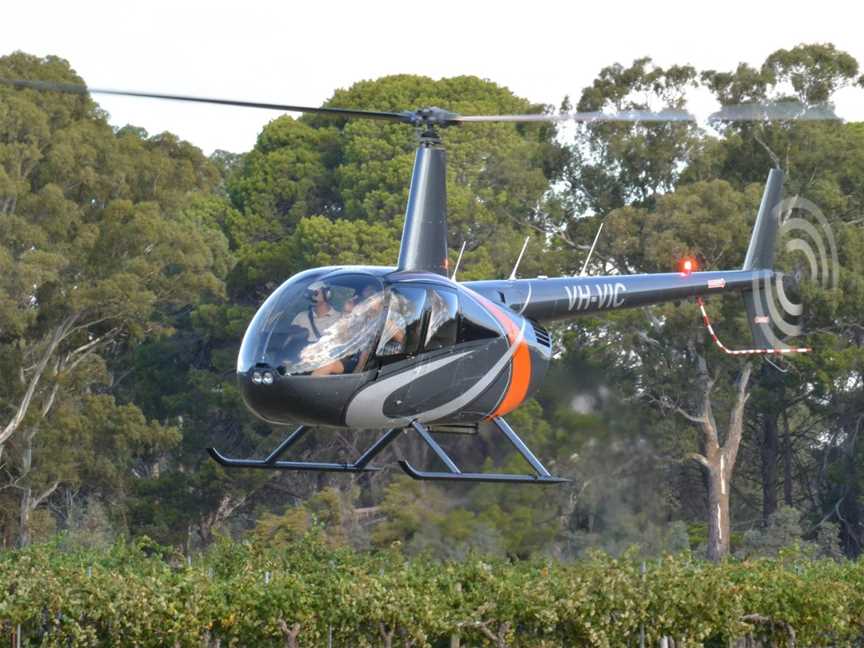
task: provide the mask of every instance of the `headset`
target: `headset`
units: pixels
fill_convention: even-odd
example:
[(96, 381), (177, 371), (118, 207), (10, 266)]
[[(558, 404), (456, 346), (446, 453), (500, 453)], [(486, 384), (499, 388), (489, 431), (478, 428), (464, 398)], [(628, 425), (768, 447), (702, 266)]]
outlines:
[(316, 281), (309, 285), (306, 290), (307, 296), (310, 301), (314, 303), (314, 293), (320, 290), (324, 297), (325, 301), (329, 302), (332, 294), (331, 288), (322, 282)]

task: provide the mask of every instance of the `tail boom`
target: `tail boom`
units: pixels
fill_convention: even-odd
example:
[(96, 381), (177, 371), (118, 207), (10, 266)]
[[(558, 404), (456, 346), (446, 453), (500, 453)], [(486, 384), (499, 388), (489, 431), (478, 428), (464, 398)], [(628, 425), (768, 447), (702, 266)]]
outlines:
[(774, 271), (765, 269), (703, 272), (573, 277), (465, 282), (466, 286), (495, 302), (502, 303), (526, 317), (541, 323), (564, 320), (591, 313), (635, 307), (733, 291), (750, 292), (756, 283), (766, 284), (773, 279)]
[[(773, 282), (782, 278), (774, 270), (775, 250), (782, 214), (783, 172), (773, 168), (769, 173), (742, 269), (725, 271), (526, 279), (518, 280), (465, 282), (468, 287), (495, 302), (502, 303), (527, 318), (543, 323), (569, 319), (580, 315), (623, 308), (642, 306), (695, 297), (701, 309), (704, 321), (714, 341), (721, 350), (732, 355), (805, 353), (811, 349), (802, 347), (790, 347), (773, 336), (770, 298)], [(725, 347), (715, 333), (705, 310), (703, 296), (731, 291), (742, 293), (755, 348), (734, 350)]]

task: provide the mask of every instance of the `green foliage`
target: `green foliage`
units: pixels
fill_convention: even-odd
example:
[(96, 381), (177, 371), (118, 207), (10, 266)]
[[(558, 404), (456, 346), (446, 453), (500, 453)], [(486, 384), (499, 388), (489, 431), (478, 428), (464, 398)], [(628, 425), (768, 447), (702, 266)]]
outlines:
[[(287, 116), (276, 119), (263, 130), (256, 145), (229, 174), (226, 186), (235, 206), (245, 218), (228, 224), (226, 235), (238, 245), (239, 263), (230, 283), (232, 294), (241, 297), (275, 277), (280, 279), (308, 267), (333, 264), (395, 264), (416, 141), (415, 133), (404, 126), (364, 120), (348, 121), (319, 116), (305, 116), (296, 120)], [(464, 278), (504, 274), (518, 253), (522, 228), (515, 221), (526, 221), (548, 189), (550, 171), (544, 161), (556, 148), (551, 127), (504, 124), (475, 124), (462, 129), (448, 129), (440, 133), (448, 151), (448, 202), (450, 243), (454, 259), (463, 240), (468, 244), (462, 268)], [(432, 105), (462, 113), (536, 112), (538, 108), (491, 82), (470, 77), (436, 80), (416, 76), (398, 75), (359, 83), (335, 93), (328, 105), (397, 111)]]
[[(0, 436), (5, 481), (16, 484), (15, 496), (5, 488), (0, 498), (4, 509), (16, 511), (18, 542), (27, 544), (34, 512), (52, 495), (86, 489), (85, 495), (122, 496), (130, 491), (135, 471), (146, 475), (179, 440), (179, 431), (169, 424), (146, 419), (139, 408), (106, 392), (113, 381), (112, 362), (120, 351), (147, 338), (171, 333), (170, 314), (204, 297), (217, 298), (224, 293), (222, 282), (232, 263), (218, 217), (225, 207), (199, 198), (216, 187), (219, 172), (196, 148), (168, 133), (150, 137), (140, 129), (125, 128), (115, 132), (89, 97), (2, 87), (0, 91), (0, 356), (7, 379), (0, 386), (0, 396), (5, 404)], [(0, 76), (7, 77), (82, 83), (65, 61), (17, 53), (0, 58)], [(6, 538), (13, 529), (4, 524)]]
[(790, 50), (781, 49), (771, 54), (766, 60), (763, 69), (768, 72), (775, 81), (781, 83), (786, 82), (790, 84), (798, 99), (809, 104), (822, 103), (830, 101), (834, 93), (843, 86), (853, 83), (858, 70), (858, 62), (848, 53), (838, 50), (831, 43), (823, 44), (800, 45)]
[(284, 547), (312, 532), (318, 535), (330, 545), (339, 546), (346, 544), (346, 522), (344, 510), (349, 505), (338, 489), (331, 487), (322, 490), (302, 504), (287, 509), (280, 515), (264, 512), (256, 522), (253, 537), (258, 544), (267, 547)]
[(742, 550), (743, 555), (775, 557), (784, 549), (802, 545), (802, 532), (799, 512), (791, 507), (785, 506), (780, 508), (769, 518), (767, 526), (763, 530), (754, 529), (747, 531), (744, 535)]
[(47, 544), (0, 555), (0, 638), (8, 641), (13, 628), (20, 625), (26, 641), (50, 646), (79, 645), (199, 646), (204, 645), (321, 645), (330, 635), (337, 645), (438, 645), (455, 635), (468, 645), (509, 646), (633, 645), (643, 626), (647, 642), (654, 644), (664, 635), (690, 647), (752, 635), (785, 646), (791, 628), (802, 645), (847, 645), (860, 640), (864, 619), (863, 572), (861, 563), (805, 560), (785, 553), (778, 559), (712, 564), (675, 556), (647, 564), (645, 572), (631, 554), (616, 560), (599, 553), (569, 565), (541, 562), (508, 563), (470, 558), (463, 562), (434, 563), (418, 558), (407, 560), (392, 552), (371, 555), (330, 548), (307, 535), (277, 550), (223, 541), (189, 563), (152, 543), (118, 544), (99, 551), (63, 552)]
[[(553, 490), (501, 486), (439, 487), (382, 475), (350, 481), (313, 475), (228, 472), (207, 459), (203, 447), (216, 446), (239, 455), (260, 456), (281, 435), (246, 412), (232, 376), (240, 339), (255, 309), (277, 284), (300, 269), (329, 264), (394, 264), (417, 136), (404, 126), (320, 116), (280, 117), (266, 126), (252, 152), (216, 152), (210, 159), (169, 133), (151, 136), (133, 125), (114, 131), (91, 98), (2, 87), (0, 91), (0, 371), (5, 430), (45, 358), (33, 401), (12, 436), (0, 443), (5, 471), (0, 490), (0, 528), (5, 546), (62, 531), (64, 547), (104, 546), (129, 532), (188, 549), (249, 532), (256, 548), (230, 548), (249, 589), (260, 580), (243, 552), (276, 555), (308, 533), (331, 547), (371, 545), (387, 554), (375, 568), (389, 577), (408, 569), (405, 555), (466, 561), (464, 582), (454, 577), (434, 585), (468, 606), (443, 615), (475, 642), (515, 642), (523, 625), (543, 641), (559, 632), (536, 575), (495, 560), (583, 557), (599, 546), (624, 563), (600, 562), (573, 580), (575, 607), (631, 557), (699, 549), (707, 540), (704, 482), (698, 468), (679, 461), (699, 446), (692, 425), (658, 402), (694, 409), (694, 359), (701, 354), (718, 380), (712, 395), (720, 413), (741, 366), (716, 351), (692, 305), (668, 305), (588, 318), (555, 327), (555, 359), (542, 392), (507, 418), (552, 471), (573, 481)], [(861, 551), (860, 429), (864, 276), (864, 125), (852, 123), (764, 122), (722, 125), (708, 133), (692, 123), (588, 123), (573, 127), (574, 139), (557, 143), (554, 129), (544, 125), (476, 124), (441, 130), (447, 148), (451, 262), (465, 240), (462, 280), (507, 276), (526, 233), (545, 232), (531, 241), (519, 275), (577, 273), (600, 220), (605, 224), (591, 272), (670, 272), (682, 254), (695, 254), (709, 270), (741, 264), (767, 168), (783, 165), (788, 193), (816, 201), (833, 226), (841, 268), (837, 291), (802, 282), (807, 342), (816, 349), (780, 378), (757, 370), (733, 490), (732, 547), (750, 555), (774, 554), (801, 537), (801, 528), (815, 528), (819, 556)], [(686, 109), (686, 94), (700, 82), (724, 104), (797, 98), (809, 104), (828, 101), (859, 74), (857, 62), (828, 43), (775, 51), (760, 65), (700, 72), (687, 65), (658, 66), (647, 58), (604, 66), (574, 103), (581, 110)], [(336, 90), (328, 105), (393, 110), (432, 104), (462, 113), (522, 113), (543, 110), (492, 82), (470, 77), (437, 80), (400, 74)], [(427, 640), (438, 632), (423, 615), (427, 591), (372, 577), (362, 604), (369, 621), (361, 632), (351, 625), (353, 599), (327, 617), (335, 627), (363, 633), (365, 642)], [(323, 591), (341, 602), (346, 582), (326, 569), (331, 585), (296, 575), (275, 577), (272, 601), (220, 590), (222, 599), (267, 619), (267, 641), (286, 643), (295, 623), (307, 626), (312, 616), (277, 615), (281, 599), (300, 606)], [(781, 511), (764, 530), (746, 528), (772, 512), (764, 495), (780, 493), (780, 480), (765, 477), (781, 460), (767, 452), (766, 419), (788, 439), (788, 497), (802, 512), (797, 528)], [(522, 459), (502, 451), (482, 429), (477, 438), (452, 440), (456, 463), (470, 469), (524, 470)], [(81, 82), (65, 60), (16, 54), (0, 59), (0, 76)], [(739, 298), (713, 299), (707, 308), (723, 340), (732, 347), (750, 344)], [(607, 601), (587, 623), (574, 619), (568, 642), (621, 644)], [(319, 435), (313, 453), (354, 453), (353, 436)], [(250, 621), (217, 617), (237, 643), (261, 643)], [(675, 616), (683, 637), (717, 637), (714, 620), (698, 628)], [(671, 586), (702, 573), (679, 563)], [(625, 628), (646, 604), (627, 603)], [(781, 269), (798, 272), (793, 255), (780, 255)], [(484, 586), (500, 594), (500, 606), (482, 599)], [(629, 597), (627, 580), (602, 586)], [(406, 579), (425, 579), (420, 558)], [(321, 640), (317, 621), (302, 641)]]
[[(590, 213), (603, 214), (627, 204), (650, 205), (657, 195), (673, 188), (682, 165), (688, 161), (690, 150), (698, 140), (698, 129), (691, 123), (665, 123), (633, 122), (627, 123), (599, 122), (581, 125), (565, 173), (573, 209), (578, 214)], [(685, 106), (687, 90), (696, 85), (696, 69), (686, 65), (661, 68), (646, 57), (635, 60), (628, 68), (618, 63), (602, 68), (591, 86), (584, 89), (576, 107), (581, 111), (680, 110)]]

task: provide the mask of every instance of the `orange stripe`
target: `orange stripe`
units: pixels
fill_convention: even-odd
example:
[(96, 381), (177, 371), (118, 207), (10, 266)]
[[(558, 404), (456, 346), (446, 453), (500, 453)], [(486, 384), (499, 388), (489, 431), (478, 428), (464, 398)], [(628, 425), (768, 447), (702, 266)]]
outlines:
[[(496, 409), (486, 418), (492, 418), (506, 414), (517, 408), (526, 398), (531, 377), (531, 360), (529, 348), (523, 337), (513, 355), (511, 361), (511, 374), (509, 383), (503, 398)], [(504, 327), (511, 345), (515, 343), (519, 335), (519, 329), (509, 317), (496, 305), (484, 297), (477, 295), (488, 310)]]
[(517, 408), (524, 400), (527, 394), (531, 376), (531, 366), (530, 353), (527, 343), (523, 340), (519, 345), (512, 358), (512, 365), (513, 369), (508, 390), (498, 407), (489, 417), (494, 417), (506, 414)]

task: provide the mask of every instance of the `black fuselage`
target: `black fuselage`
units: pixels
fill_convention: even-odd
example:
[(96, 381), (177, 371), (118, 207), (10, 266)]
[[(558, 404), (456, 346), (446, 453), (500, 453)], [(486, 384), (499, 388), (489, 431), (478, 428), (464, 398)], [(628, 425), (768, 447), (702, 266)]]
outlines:
[[(238, 379), (247, 405), (261, 418), (280, 425), (297, 423), (352, 428), (387, 428), (403, 426), (416, 420), (426, 424), (471, 424), (509, 413), (539, 388), (553, 352), (551, 337), (542, 324), (594, 312), (637, 306), (732, 290), (745, 291), (774, 275), (768, 270), (487, 281), (457, 283), (434, 273), (402, 272), (392, 268), (336, 267), (302, 273), (286, 282), (270, 298), (247, 331), (238, 367)], [(376, 282), (391, 314), (397, 301), (407, 301), (410, 321), (404, 321), (406, 349), (387, 350), (387, 321), (378, 310), (346, 322), (343, 337), (354, 336), (356, 346), (345, 348), (339, 334), (323, 334), (316, 344), (306, 340), (298, 355), (315, 346), (320, 365), (360, 353), (355, 349), (368, 348), (361, 365), (346, 371), (347, 361), (338, 373), (317, 376), (313, 365), (288, 361), (289, 353), (278, 330), (281, 323), (302, 319), (308, 307), (302, 299), (279, 299), (281, 294), (305, 295), (304, 282), (332, 286), (331, 292), (342, 286), (363, 285), (364, 278)], [(376, 317), (365, 339), (357, 337), (365, 322)], [(255, 373), (270, 372), (272, 382), (252, 381)]]

